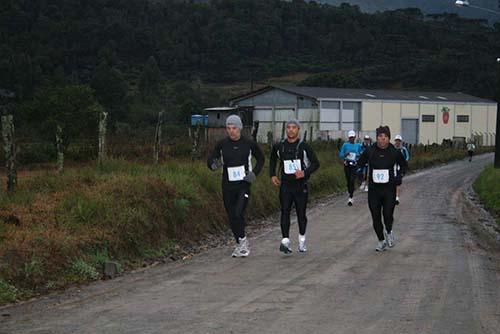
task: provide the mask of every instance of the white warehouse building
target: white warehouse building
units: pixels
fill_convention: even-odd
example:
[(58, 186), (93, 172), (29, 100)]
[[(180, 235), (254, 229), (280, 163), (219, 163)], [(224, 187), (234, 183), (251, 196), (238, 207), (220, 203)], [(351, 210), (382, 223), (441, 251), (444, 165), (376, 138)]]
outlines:
[(440, 143), (446, 139), (468, 140), (472, 137), (482, 145), (495, 145), (497, 102), (461, 93), (383, 90), (304, 87), (267, 86), (261, 89), (233, 98), (229, 102), (232, 107), (243, 108), (252, 114), (253, 121), (259, 121), (258, 142), (268, 141), (268, 133), (271, 132), (274, 140), (279, 140), (282, 134), (283, 122), (295, 117), (301, 122), (303, 131), (308, 130), (308, 138), (321, 139), (345, 137), (347, 131), (355, 130), (360, 137), (366, 134), (374, 136), (376, 128), (381, 125), (388, 125), (393, 135), (400, 133), (408, 144), (427, 144)]

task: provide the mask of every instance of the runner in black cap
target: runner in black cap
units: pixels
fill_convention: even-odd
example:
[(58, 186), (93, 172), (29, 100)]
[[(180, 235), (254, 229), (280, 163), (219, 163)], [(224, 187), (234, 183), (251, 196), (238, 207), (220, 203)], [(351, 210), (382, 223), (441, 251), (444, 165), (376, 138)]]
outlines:
[[(377, 137), (377, 142), (362, 153), (358, 163), (361, 165), (369, 164), (369, 181), (368, 202), (373, 221), (373, 225), (379, 241), (376, 250), (383, 251), (388, 247), (393, 247), (395, 242), (393, 230), (393, 214), (396, 203), (396, 182), (394, 172), (394, 165), (399, 165), (403, 174), (404, 174), (407, 168), (407, 163), (401, 152), (394, 147), (390, 142), (390, 130), (388, 126), (382, 126), (376, 129)], [(384, 219), (382, 224), (382, 214)]]

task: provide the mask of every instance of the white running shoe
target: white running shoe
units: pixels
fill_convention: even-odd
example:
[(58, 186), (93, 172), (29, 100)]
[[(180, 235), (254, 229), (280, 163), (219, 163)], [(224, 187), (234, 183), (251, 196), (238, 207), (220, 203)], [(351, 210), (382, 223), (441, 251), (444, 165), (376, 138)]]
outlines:
[(362, 182), (360, 188), (358, 189), (363, 190), (364, 189), (366, 184), (364, 183), (366, 182)]
[(240, 248), (240, 244), (236, 244), (235, 248), (232, 253), (232, 257), (234, 258), (237, 257), (241, 257)]
[(283, 238), (280, 244), (280, 246), (279, 250), (285, 254), (289, 254), (293, 252), (292, 251), (290, 245), (291, 243), (289, 238)]
[(299, 242), (298, 251), (303, 253), (306, 252), (307, 252), (306, 237), (305, 235), (299, 235)]
[(250, 251), (248, 244), (248, 241), (246, 237), (242, 238), (239, 238), (239, 242), (236, 246), (232, 254), (232, 257), (246, 257), (249, 255)]
[(368, 192), (369, 189), (368, 184), (366, 184), (364, 190), (366, 192)]
[(394, 233), (392, 230), (390, 234), (389, 232), (386, 236), (387, 246), (390, 248), (394, 247), (395, 243), (395, 238)]
[(247, 237), (243, 237), (245, 238), (239, 238), (240, 244), (240, 256), (242, 257), (246, 257), (250, 254), (250, 250)]
[(348, 200), (348, 206), (352, 206), (353, 204), (353, 200), (351, 196)]
[(387, 246), (387, 243), (384, 239), (383, 241), (379, 241), (377, 247), (375, 249), (376, 251), (381, 252), (386, 250)]

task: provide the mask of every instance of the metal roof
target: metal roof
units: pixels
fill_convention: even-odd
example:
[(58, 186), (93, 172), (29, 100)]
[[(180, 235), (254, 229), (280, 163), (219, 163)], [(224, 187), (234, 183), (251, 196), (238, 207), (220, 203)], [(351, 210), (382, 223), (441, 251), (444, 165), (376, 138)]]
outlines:
[(238, 109), (234, 107), (212, 107), (210, 108), (205, 108), (204, 110), (207, 112), (216, 111), (214, 112), (223, 111), (230, 111)]
[(279, 86), (268, 86), (253, 92), (235, 97), (230, 101), (233, 103), (252, 97), (273, 89), (279, 89), (293, 94), (318, 100), (321, 99), (342, 99), (365, 100), (386, 100), (409, 101), (436, 102), (460, 102), (496, 104), (496, 101), (481, 98), (458, 92), (442, 92), (420, 91), (388, 90), (364, 89), (333, 88), (319, 87), (280, 86)]

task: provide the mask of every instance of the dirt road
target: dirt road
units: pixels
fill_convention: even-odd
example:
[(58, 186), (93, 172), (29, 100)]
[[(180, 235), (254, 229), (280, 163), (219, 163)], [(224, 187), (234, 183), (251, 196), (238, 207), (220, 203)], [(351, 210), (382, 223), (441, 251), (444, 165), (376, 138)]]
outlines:
[[(164, 265), (106, 282), (100, 282), (67, 294), (0, 310), (0, 333), (142, 333), (395, 333), (492, 333), (500, 333), (500, 267), (497, 254), (481, 248), (470, 229), (480, 220), (475, 208), (465, 199), (464, 192), (485, 165), (493, 161), (492, 154), (475, 158), (474, 162), (461, 161), (408, 176), (403, 185), (402, 203), (395, 212), (396, 247), (383, 253), (375, 253), (376, 238), (372, 229), (365, 193), (356, 193), (354, 207), (347, 207), (344, 197), (337, 197), (313, 208), (309, 213), (309, 253), (283, 256), (278, 251), (280, 236), (278, 225), (269, 232), (251, 236), (252, 255), (246, 259), (230, 259), (231, 249), (226, 247), (210, 250), (185, 263)], [(297, 228), (295, 223), (292, 228), (295, 249)]]

